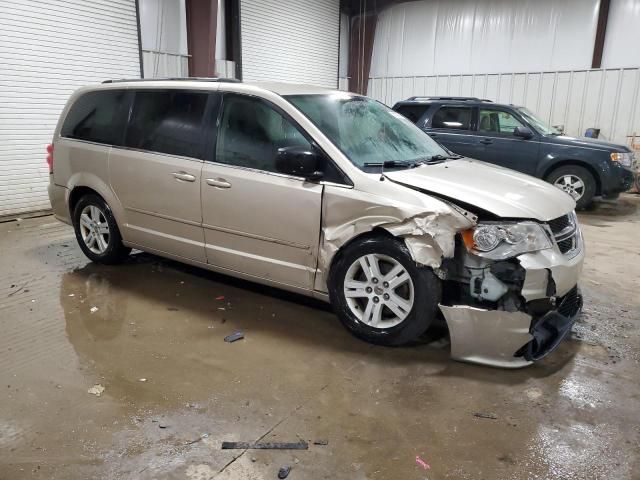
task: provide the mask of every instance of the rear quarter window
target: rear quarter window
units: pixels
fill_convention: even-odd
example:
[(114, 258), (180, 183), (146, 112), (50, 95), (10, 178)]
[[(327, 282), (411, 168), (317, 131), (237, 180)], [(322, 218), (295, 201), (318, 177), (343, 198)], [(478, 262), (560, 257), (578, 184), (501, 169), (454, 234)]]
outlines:
[(428, 107), (427, 105), (401, 105), (395, 109), (396, 111), (404, 116), (414, 123), (417, 123), (424, 114)]
[(114, 145), (121, 145), (129, 108), (126, 90), (105, 90), (85, 93), (77, 99), (70, 109), (66, 117), (61, 130), (61, 136), (63, 137)]

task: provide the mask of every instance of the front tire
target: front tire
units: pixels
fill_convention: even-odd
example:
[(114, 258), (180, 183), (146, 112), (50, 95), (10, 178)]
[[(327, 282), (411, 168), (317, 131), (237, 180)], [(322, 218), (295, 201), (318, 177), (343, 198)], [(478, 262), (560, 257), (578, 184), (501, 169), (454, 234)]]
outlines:
[(586, 168), (575, 165), (568, 165), (555, 169), (547, 178), (548, 182), (559, 188), (572, 196), (576, 202), (576, 209), (584, 209), (591, 205), (596, 192), (596, 182), (592, 174)]
[(93, 262), (105, 264), (114, 264), (119, 263), (127, 257), (131, 250), (123, 245), (121, 236), (117, 224), (109, 206), (100, 196), (93, 194), (82, 196), (75, 207), (73, 214), (73, 222), (76, 238), (84, 254)]
[(441, 296), (441, 283), (430, 268), (419, 266), (411, 257), (405, 244), (400, 239), (383, 236), (377, 236), (356, 240), (342, 252), (331, 269), (328, 285), (331, 302), (344, 326), (357, 337), (374, 344), (385, 345), (401, 345), (416, 341), (429, 327), (436, 316)]

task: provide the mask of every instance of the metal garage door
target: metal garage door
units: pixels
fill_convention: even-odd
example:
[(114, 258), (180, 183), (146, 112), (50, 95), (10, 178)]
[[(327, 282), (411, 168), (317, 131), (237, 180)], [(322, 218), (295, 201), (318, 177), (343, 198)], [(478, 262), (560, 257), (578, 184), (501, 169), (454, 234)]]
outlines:
[(337, 88), (339, 36), (339, 0), (241, 0), (241, 10), (240, 14), (242, 77), (244, 81), (259, 81), (270, 80), (305, 83)]
[(45, 148), (50, 141), (59, 114), (71, 92), (81, 86), (109, 78), (140, 77), (139, 52), (135, 0), (44, 0), (0, 0), (0, 217), (7, 215), (50, 208), (46, 190), (49, 179)]

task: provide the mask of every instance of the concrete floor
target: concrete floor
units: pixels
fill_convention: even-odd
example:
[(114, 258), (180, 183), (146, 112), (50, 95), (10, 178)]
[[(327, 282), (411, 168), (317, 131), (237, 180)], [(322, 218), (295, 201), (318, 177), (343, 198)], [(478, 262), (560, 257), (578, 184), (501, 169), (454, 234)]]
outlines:
[[(505, 371), (450, 361), (446, 336), (412, 348), (371, 347), (349, 335), (325, 305), (139, 253), (123, 266), (109, 267), (90, 264), (77, 247), (71, 229), (49, 217), (0, 224), (0, 480), (34, 479), (273, 479), (282, 465), (293, 466), (289, 479), (640, 479), (640, 330), (637, 312), (640, 305), (639, 196), (625, 196), (618, 206), (605, 205), (581, 216), (588, 252), (582, 285), (586, 303), (585, 311), (572, 336), (550, 357), (528, 369)], [(310, 445), (309, 451), (221, 451), (221, 441), (258, 441), (328, 440), (328, 445)], [(230, 345), (222, 338), (240, 327), (247, 338)], [(86, 393), (96, 383), (106, 388), (100, 397)], [(473, 413), (494, 414), (496, 419), (475, 417)], [(415, 463), (418, 455), (430, 468)]]

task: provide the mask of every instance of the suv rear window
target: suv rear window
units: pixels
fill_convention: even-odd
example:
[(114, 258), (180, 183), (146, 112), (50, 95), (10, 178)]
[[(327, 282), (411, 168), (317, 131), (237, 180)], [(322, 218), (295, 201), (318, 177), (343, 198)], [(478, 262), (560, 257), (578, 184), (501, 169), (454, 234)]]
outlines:
[(76, 139), (121, 146), (124, 127), (126, 122), (129, 108), (125, 90), (105, 90), (101, 91), (88, 92), (77, 99), (67, 115), (61, 130), (61, 136)]
[(441, 107), (434, 115), (431, 124), (432, 128), (454, 129), (471, 130), (472, 107)]
[(125, 145), (128, 147), (156, 152), (203, 159), (204, 155), (202, 128), (202, 120), (208, 96), (208, 92), (198, 92), (175, 90), (138, 90), (135, 95), (134, 105), (127, 131)]
[(428, 107), (427, 105), (402, 105), (395, 109), (399, 113), (406, 117), (414, 123), (417, 123), (418, 121), (423, 115)]

